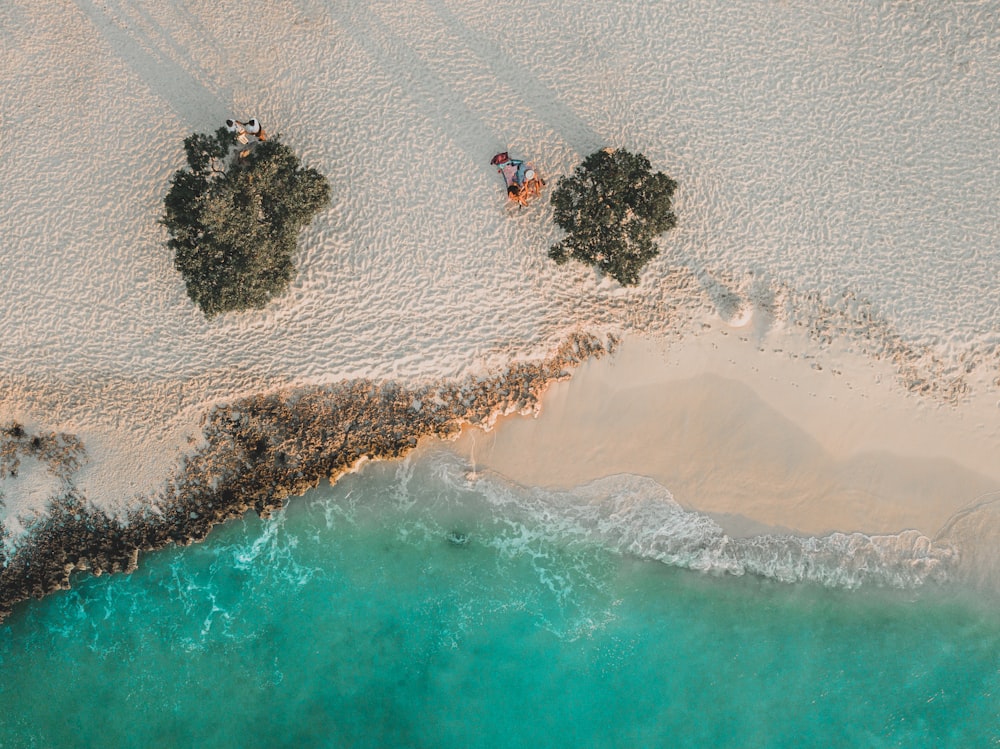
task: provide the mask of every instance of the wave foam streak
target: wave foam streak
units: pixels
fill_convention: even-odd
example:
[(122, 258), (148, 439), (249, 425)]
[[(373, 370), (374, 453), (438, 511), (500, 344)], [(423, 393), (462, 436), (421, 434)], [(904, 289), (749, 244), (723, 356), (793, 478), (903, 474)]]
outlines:
[[(711, 573), (737, 575), (752, 574), (783, 582), (810, 582), (832, 587), (855, 588), (868, 585), (908, 588), (946, 580), (960, 557), (951, 543), (935, 541), (913, 529), (894, 534), (833, 533), (816, 538), (773, 533), (738, 539), (727, 534), (710, 516), (682, 508), (667, 489), (650, 478), (626, 474), (610, 476), (567, 491), (517, 487), (496, 475), (482, 474), (472, 484), (497, 515), (535, 527), (530, 531), (519, 531), (525, 539), (537, 534), (559, 537), (567, 544), (598, 543), (618, 553), (658, 561), (673, 566)], [(450, 482), (467, 481), (456, 466)], [(441, 479), (449, 474), (439, 471)]]

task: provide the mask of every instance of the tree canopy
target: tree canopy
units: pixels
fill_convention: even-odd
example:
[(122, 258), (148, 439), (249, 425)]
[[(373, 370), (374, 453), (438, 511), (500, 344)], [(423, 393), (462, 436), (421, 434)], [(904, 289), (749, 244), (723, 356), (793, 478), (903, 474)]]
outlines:
[(230, 310), (259, 309), (286, 290), (295, 275), (294, 255), (299, 231), (330, 203), (330, 187), (326, 178), (314, 169), (302, 169), (295, 153), (277, 138), (257, 143), (243, 159), (234, 150), (234, 135), (221, 127), (214, 135), (194, 133), (183, 141), (189, 168), (175, 172), (165, 201), (162, 221), (170, 235), (168, 246), (175, 251), (174, 265), (184, 278), (188, 294), (208, 318)]
[(572, 176), (560, 178), (551, 198), (555, 221), (568, 235), (549, 249), (549, 256), (561, 265), (572, 258), (593, 266), (602, 274), (610, 275), (623, 285), (638, 285), (642, 268), (660, 252), (654, 238), (677, 224), (672, 208), (672, 195), (678, 184), (662, 172), (652, 173), (650, 162), (641, 154), (633, 154), (623, 149), (605, 149), (589, 155), (575, 170)]

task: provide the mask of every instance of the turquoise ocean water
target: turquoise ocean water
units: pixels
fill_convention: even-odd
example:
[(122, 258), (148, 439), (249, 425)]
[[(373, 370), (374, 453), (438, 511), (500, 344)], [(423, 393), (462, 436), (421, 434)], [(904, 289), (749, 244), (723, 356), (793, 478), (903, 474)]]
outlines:
[[(359, 747), (1000, 747), (1000, 604), (935, 583), (898, 590), (899, 569), (838, 553), (839, 546), (771, 541), (736, 548), (700, 517), (679, 510), (662, 490), (643, 478), (613, 477), (576, 492), (554, 493), (511, 485), (498, 476), (474, 476), (445, 450), (431, 450), (401, 462), (377, 463), (294, 501), (266, 522), (251, 515), (216, 530), (204, 544), (146, 555), (133, 575), (79, 579), (72, 590), (23, 606), (0, 627), (0, 747), (118, 746)], [(830, 587), (814, 582), (782, 582), (790, 569), (801, 577), (861, 587)]]

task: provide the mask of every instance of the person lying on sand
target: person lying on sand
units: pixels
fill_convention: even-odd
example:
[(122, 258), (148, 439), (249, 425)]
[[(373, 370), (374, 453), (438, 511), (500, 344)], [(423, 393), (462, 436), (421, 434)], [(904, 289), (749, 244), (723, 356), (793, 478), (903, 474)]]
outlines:
[(516, 201), (522, 205), (526, 205), (526, 199), (521, 188), (516, 184), (509, 184), (507, 187), (508, 198)]
[(522, 205), (527, 205), (527, 197), (540, 195), (541, 188), (545, 183), (536, 173), (533, 168), (522, 160), (511, 158), (507, 152), (503, 152), (492, 157), (491, 164), (497, 167), (499, 173), (503, 176), (507, 189), (508, 198), (516, 201)]

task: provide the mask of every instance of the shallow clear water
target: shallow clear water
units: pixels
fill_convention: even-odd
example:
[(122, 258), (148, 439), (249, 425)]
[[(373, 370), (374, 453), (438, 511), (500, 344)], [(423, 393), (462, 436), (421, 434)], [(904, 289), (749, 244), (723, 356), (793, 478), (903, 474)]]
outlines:
[(323, 746), (350, 747), (531, 746), (560, 747), (1000, 746), (1000, 607), (931, 585), (908, 591), (875, 586), (849, 590), (682, 570), (647, 557), (640, 545), (615, 543), (614, 527), (637, 521), (619, 506), (595, 516), (568, 515), (564, 497), (514, 487), (492, 476), (473, 481), (443, 452), (400, 463), (378, 464), (300, 499), (267, 522), (252, 516), (218, 529), (205, 544), (148, 555), (134, 575), (79, 580), (75, 589), (23, 607), (0, 628), (0, 746)]

